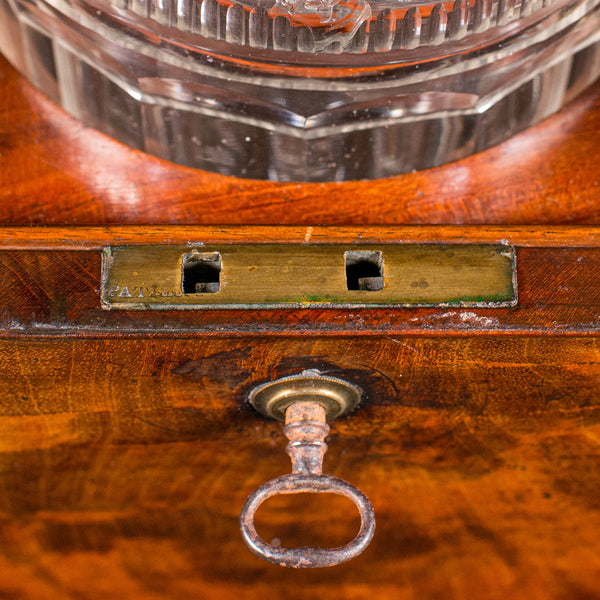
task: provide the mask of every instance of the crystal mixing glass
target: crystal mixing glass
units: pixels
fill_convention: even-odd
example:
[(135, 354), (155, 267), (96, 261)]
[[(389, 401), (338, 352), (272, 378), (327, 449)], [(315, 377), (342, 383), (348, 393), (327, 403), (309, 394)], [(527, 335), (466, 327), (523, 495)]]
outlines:
[(135, 148), (178, 163), (234, 176), (287, 181), (335, 181), (381, 177), (442, 164), (492, 146), (556, 111), (599, 76), (600, 0), (457, 0), (450, 2), (407, 0), (0, 0), (0, 50), (22, 74), (78, 119)]

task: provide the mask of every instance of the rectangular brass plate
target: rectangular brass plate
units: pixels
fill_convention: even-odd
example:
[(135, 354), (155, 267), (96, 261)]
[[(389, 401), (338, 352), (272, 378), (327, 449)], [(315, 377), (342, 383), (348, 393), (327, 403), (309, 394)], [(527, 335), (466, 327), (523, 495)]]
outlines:
[[(164, 245), (147, 246), (139, 245), (108, 247), (103, 252), (102, 306), (107, 309), (147, 310), (152, 309), (250, 308), (288, 308), (430, 306), (503, 307), (516, 304), (516, 273), (514, 248), (504, 245), (482, 244), (449, 244), (331, 245), (267, 244), (206, 246), (197, 244), (186, 246)], [(210, 261), (209, 269), (220, 268), (217, 283), (201, 284), (197, 289), (213, 291), (197, 293), (183, 293), (183, 269), (190, 261), (205, 260)], [(347, 273), (351, 274), (351, 262), (357, 263), (357, 258), (372, 269), (380, 269), (379, 278), (366, 271), (366, 279), (360, 279), (368, 289), (348, 289)]]

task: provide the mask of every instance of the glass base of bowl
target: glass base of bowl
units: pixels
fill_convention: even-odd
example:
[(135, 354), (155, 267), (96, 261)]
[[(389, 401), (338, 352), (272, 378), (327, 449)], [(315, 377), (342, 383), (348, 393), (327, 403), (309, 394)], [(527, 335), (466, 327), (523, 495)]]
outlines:
[[(600, 12), (594, 1), (539, 5), (536, 19), (528, 17), (498, 25), (464, 38), (406, 48), (390, 43), (384, 52), (367, 40), (361, 48), (355, 39), (344, 47), (331, 44), (321, 53), (246, 47), (199, 33), (178, 31), (171, 20), (165, 24), (149, 13), (142, 16), (121, 5), (72, 3), (56, 0), (0, 0), (0, 51), (36, 86), (78, 119), (128, 145), (176, 163), (232, 176), (283, 181), (337, 181), (378, 178), (441, 165), (495, 145), (556, 111), (600, 76)], [(470, 6), (463, 0), (456, 0), (453, 6)], [(513, 5), (514, 10), (525, 10), (523, 5)]]

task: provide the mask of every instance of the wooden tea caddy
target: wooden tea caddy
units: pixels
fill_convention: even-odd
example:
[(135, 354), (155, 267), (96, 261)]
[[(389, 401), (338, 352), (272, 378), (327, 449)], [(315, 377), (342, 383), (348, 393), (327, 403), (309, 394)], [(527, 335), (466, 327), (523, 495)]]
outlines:
[[(557, 115), (495, 148), (444, 167), (378, 181), (337, 184), (279, 184), (235, 179), (175, 166), (126, 148), (66, 116), (0, 60), (0, 280), (2, 392), (0, 427), (1, 510), (0, 595), (13, 598), (263, 598), (597, 598), (600, 580), (600, 340), (600, 234), (598, 143), (600, 134), (600, 85), (596, 85)], [(301, 248), (340, 244), (360, 248), (398, 244), (497, 244), (515, 248), (517, 301), (500, 306), (249, 308), (186, 310), (108, 310), (102, 306), (102, 253), (108, 247), (190, 244), (213, 246), (283, 244)], [(366, 394), (361, 408), (334, 424), (326, 468), (362, 488), (375, 508), (379, 526), (371, 546), (355, 561), (332, 569), (291, 571), (261, 561), (248, 552), (238, 532), (238, 514), (246, 496), (262, 482), (288, 469), (278, 424), (255, 413), (245, 400), (254, 386), (308, 369), (319, 370), (360, 386)], [(356, 528), (356, 517), (346, 502), (310, 500), (301, 510), (314, 513), (312, 531), (330, 545), (345, 543)], [(294, 504), (279, 502), (262, 521), (265, 538), (305, 544)]]

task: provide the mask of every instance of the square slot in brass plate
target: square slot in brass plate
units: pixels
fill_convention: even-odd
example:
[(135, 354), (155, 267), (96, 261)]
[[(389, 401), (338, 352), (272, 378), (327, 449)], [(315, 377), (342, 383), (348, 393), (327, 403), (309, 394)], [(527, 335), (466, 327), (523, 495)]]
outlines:
[(198, 244), (189, 246), (159, 245), (151, 246), (137, 245), (108, 247), (103, 252), (102, 306), (107, 309), (146, 310), (150, 309), (269, 308), (433, 306), (502, 307), (514, 305), (517, 300), (515, 254), (513, 247), (490, 244), (402, 244), (367, 246), (348, 245), (250, 244), (207, 246)]

